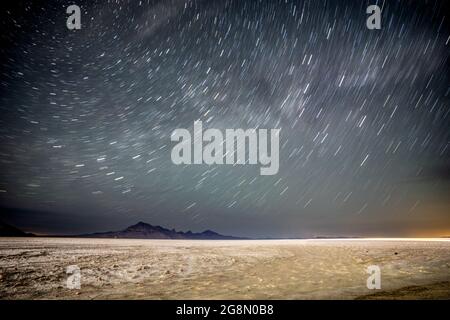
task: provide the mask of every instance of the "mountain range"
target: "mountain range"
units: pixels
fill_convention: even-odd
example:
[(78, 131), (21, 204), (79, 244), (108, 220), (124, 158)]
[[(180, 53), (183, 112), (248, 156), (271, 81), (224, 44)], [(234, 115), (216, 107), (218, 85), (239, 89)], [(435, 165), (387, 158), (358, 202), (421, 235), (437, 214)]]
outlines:
[(185, 232), (167, 229), (160, 226), (155, 226), (142, 222), (138, 222), (138, 223), (128, 227), (123, 230), (79, 235), (75, 237), (92, 238), (114, 238), (137, 239), (200, 239), (221, 240), (244, 239), (237, 237), (222, 235), (210, 230), (206, 230), (200, 233), (196, 233), (189, 231)]

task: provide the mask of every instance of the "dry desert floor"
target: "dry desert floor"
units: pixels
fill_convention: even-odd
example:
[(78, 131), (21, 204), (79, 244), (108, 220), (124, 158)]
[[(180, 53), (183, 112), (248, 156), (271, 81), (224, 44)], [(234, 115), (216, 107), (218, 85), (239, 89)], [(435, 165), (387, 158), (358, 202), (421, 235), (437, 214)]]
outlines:
[[(450, 299), (450, 241), (425, 239), (346, 239), (302, 240), (239, 240), (223, 241), (201, 240), (152, 240), (45, 238), (0, 238), (0, 299), (432, 299)], [(381, 289), (368, 290), (366, 283), (368, 277), (367, 266), (377, 265), (381, 271)], [(80, 289), (67, 288), (67, 279), (73, 275), (67, 273), (68, 266), (77, 266), (80, 271)]]

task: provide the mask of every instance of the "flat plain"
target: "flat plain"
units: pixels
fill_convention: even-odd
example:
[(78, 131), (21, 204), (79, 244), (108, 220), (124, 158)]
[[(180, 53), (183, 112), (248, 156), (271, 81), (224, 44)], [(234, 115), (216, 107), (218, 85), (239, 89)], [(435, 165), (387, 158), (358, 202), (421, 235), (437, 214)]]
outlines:
[[(293, 240), (161, 240), (47, 238), (0, 238), (0, 299), (450, 299), (450, 241), (431, 239), (327, 239)], [(368, 289), (366, 284), (368, 276), (367, 266), (377, 265), (381, 271), (381, 289)], [(77, 266), (80, 271), (80, 289), (69, 289), (66, 280), (73, 275), (67, 273), (68, 266)]]

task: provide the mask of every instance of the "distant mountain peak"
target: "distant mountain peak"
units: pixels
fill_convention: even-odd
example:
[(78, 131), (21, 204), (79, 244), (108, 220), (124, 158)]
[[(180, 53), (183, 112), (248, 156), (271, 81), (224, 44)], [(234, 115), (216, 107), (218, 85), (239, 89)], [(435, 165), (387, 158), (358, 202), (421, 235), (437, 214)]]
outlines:
[(160, 226), (154, 226), (140, 220), (139, 222), (126, 228), (123, 230), (89, 234), (81, 235), (81, 237), (103, 238), (107, 238), (152, 239), (211, 239), (209, 240), (242, 239), (235, 237), (222, 235), (211, 230), (206, 230), (200, 233), (196, 233), (189, 230), (188, 232), (177, 231), (174, 229), (170, 230)]
[(201, 233), (201, 234), (208, 235), (217, 235), (219, 234), (213, 231), (208, 229), (209, 230), (206, 230), (202, 232)]
[(146, 229), (153, 228), (155, 227), (147, 223), (145, 223), (141, 221), (137, 223), (126, 228), (127, 229)]
[(24, 232), (21, 230), (15, 227), (1, 221), (0, 222), (0, 236), (5, 237), (23, 237), (34, 236), (33, 234)]

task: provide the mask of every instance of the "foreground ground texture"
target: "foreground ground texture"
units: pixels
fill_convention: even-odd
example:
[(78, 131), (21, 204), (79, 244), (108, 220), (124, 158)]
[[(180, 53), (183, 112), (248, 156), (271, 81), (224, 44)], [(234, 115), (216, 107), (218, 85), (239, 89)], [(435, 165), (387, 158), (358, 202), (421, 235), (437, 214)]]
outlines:
[[(429, 298), (450, 299), (450, 241), (398, 240), (361, 239), (355, 240), (234, 240), (228, 241), (190, 240), (145, 240), (42, 238), (1, 238), (0, 243), (0, 299), (356, 299), (425, 299)], [(369, 290), (365, 284), (369, 275), (366, 271), (369, 265), (378, 265), (381, 270), (381, 290)], [(67, 288), (67, 266), (78, 265), (81, 275), (81, 289), (71, 289)]]

